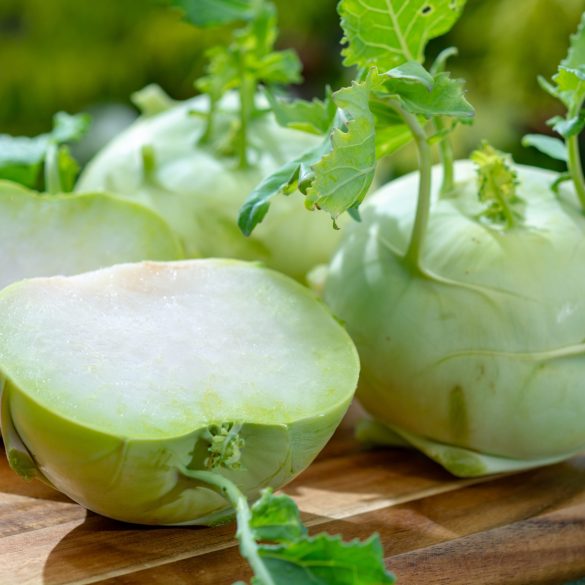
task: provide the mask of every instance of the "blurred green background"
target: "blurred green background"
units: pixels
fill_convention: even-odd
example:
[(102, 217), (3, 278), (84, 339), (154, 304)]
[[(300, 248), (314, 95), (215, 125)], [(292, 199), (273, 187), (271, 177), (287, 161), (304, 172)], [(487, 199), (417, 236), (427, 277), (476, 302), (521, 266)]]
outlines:
[[(32, 135), (48, 130), (54, 111), (63, 110), (70, 112), (91, 111), (95, 120), (93, 132), (79, 154), (85, 159), (109, 137), (129, 123), (135, 114), (128, 95), (149, 83), (158, 83), (174, 98), (186, 98), (194, 94), (193, 82), (205, 65), (204, 49), (227, 38), (227, 31), (218, 29), (202, 31), (183, 23), (178, 12), (165, 7), (165, 0), (101, 0), (97, 2), (80, 2), (76, 0), (0, 0), (0, 133)], [(458, 153), (461, 157), (485, 137), (499, 148), (512, 152), (518, 161), (553, 166), (549, 160), (519, 146), (519, 138), (526, 132), (547, 132), (545, 120), (557, 113), (557, 104), (540, 89), (536, 81), (539, 74), (549, 77), (566, 51), (569, 34), (575, 30), (581, 13), (585, 8), (585, 0), (469, 0), (463, 17), (448, 36), (432, 42), (428, 52), (431, 56), (446, 46), (457, 45), (461, 54), (450, 63), (455, 74), (466, 78), (469, 98), (478, 111), (473, 128), (461, 128), (455, 137)], [(341, 66), (339, 52), (340, 31), (335, 10), (336, 0), (275, 0), (279, 8), (281, 29), (280, 46), (297, 48), (305, 67), (305, 83), (294, 91), (306, 97), (321, 95), (325, 82), (337, 87), (352, 74)], [(407, 149), (395, 162), (399, 169), (411, 165), (411, 154)]]

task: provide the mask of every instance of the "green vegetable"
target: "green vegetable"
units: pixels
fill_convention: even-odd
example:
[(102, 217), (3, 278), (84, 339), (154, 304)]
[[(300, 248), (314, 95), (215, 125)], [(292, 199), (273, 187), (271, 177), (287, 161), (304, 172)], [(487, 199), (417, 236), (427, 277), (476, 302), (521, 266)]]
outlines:
[[(203, 95), (184, 102), (175, 102), (151, 87), (136, 96), (144, 113), (143, 117), (102, 151), (83, 173), (77, 187), (81, 191), (105, 190), (142, 203), (161, 214), (179, 236), (189, 257), (229, 257), (260, 261), (301, 281), (315, 265), (328, 261), (340, 238), (332, 232), (325, 218), (304, 214), (301, 196), (292, 185), (287, 198), (282, 198), (274, 207), (273, 220), (246, 240), (237, 227), (237, 215), (247, 193), (285, 163), (319, 144), (335, 110), (330, 101), (316, 103), (308, 109), (302, 106), (300, 126), (296, 124), (296, 106), (277, 97), (279, 86), (300, 81), (300, 63), (292, 51), (274, 51), (277, 32), (275, 9), (271, 2), (175, 0), (191, 21), (202, 26), (224, 23), (241, 24), (234, 32), (231, 45), (212, 48), (207, 74), (195, 83)], [(260, 83), (269, 96), (268, 101), (260, 94)], [(292, 128), (281, 128), (274, 116), (282, 122)], [(297, 128), (308, 129), (317, 136), (301, 132)]]
[[(509, 164), (512, 180), (501, 191), (515, 192), (507, 204), (515, 219), (510, 223), (508, 213), (497, 213), (498, 199), (480, 197), (481, 182), (472, 163), (458, 162), (455, 168), (456, 185), (449, 197), (439, 198), (436, 187), (419, 270), (405, 258), (415, 213), (414, 193), (420, 178), (417, 173), (401, 178), (372, 195), (361, 208), (361, 223), (352, 225), (331, 264), (325, 288), (325, 299), (334, 313), (343, 319), (359, 350), (363, 367), (357, 397), (378, 422), (361, 427), (360, 438), (376, 443), (401, 444), (410, 443), (457, 475), (470, 476), (533, 467), (567, 458), (585, 447), (583, 377), (585, 311), (581, 299), (585, 276), (580, 266), (580, 251), (585, 249), (585, 221), (572, 189), (563, 184), (558, 198), (548, 185), (555, 179), (555, 173)], [(385, 428), (393, 431), (398, 437), (380, 435)], [(440, 178), (440, 168), (434, 168), (433, 184)], [(487, 179), (497, 181), (498, 173)]]
[(34, 192), (8, 181), (0, 181), (0, 254), (2, 258), (0, 274), (0, 288), (21, 279), (35, 276), (70, 275), (122, 262), (131, 262), (145, 259), (160, 260), (171, 260), (181, 258), (182, 252), (179, 244), (167, 224), (156, 214), (140, 205), (105, 194), (51, 195)]
[(91, 510), (116, 519), (147, 524), (213, 524), (231, 514), (230, 506), (210, 486), (203, 472), (233, 482), (246, 498), (256, 497), (262, 488), (282, 486), (306, 467), (328, 440), (352, 400), (359, 368), (356, 351), (347, 333), (307, 289), (278, 273), (248, 263), (226, 260), (200, 260), (175, 263), (126, 264), (72, 277), (39, 278), (17, 283), (0, 292), (0, 369), (7, 380), (3, 391), (2, 430), (10, 465), (24, 477), (40, 477)]

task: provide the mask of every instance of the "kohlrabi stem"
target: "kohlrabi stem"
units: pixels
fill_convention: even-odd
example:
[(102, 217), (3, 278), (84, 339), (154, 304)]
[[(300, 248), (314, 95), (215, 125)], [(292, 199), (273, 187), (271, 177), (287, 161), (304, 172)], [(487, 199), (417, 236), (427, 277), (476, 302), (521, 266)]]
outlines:
[[(439, 150), (443, 171), (442, 184), (440, 190), (440, 196), (444, 196), (453, 190), (454, 186), (454, 159), (451, 144), (447, 136), (443, 136), (440, 140), (439, 145)], [(434, 121), (435, 128), (438, 133), (444, 132), (445, 126), (442, 118), (438, 116)]]
[[(241, 85), (239, 90), (240, 108), (240, 123), (238, 147), (239, 161), (239, 168), (244, 169), (249, 167), (248, 154), (248, 124), (254, 104), (254, 95), (256, 87), (256, 80), (245, 73), (244, 67), (242, 65), (242, 74)], [(243, 54), (240, 59), (244, 59)]]
[(47, 150), (44, 166), (45, 190), (51, 194), (57, 194), (63, 191), (60, 173), (59, 170), (59, 148), (57, 144), (51, 143)]
[[(568, 160), (568, 169), (574, 184), (577, 195), (583, 210), (585, 210), (585, 179), (581, 163), (579, 143), (579, 135), (574, 135), (567, 138)], [(577, 116), (581, 110), (582, 102), (579, 102), (569, 110), (568, 115), (569, 119)]]
[(415, 116), (402, 108), (398, 102), (392, 101), (388, 104), (398, 112), (412, 133), (418, 150), (419, 168), (419, 183), (417, 205), (415, 219), (410, 241), (404, 258), (406, 262), (417, 269), (421, 269), (420, 258), (429, 219), (431, 203), (431, 187), (432, 153), (427, 139), (427, 135)]
[(236, 535), (239, 541), (241, 554), (248, 562), (252, 568), (256, 577), (262, 585), (276, 585), (258, 554), (258, 547), (252, 533), (248, 528), (251, 517), (251, 512), (246, 498), (234, 484), (219, 474), (211, 471), (193, 470), (183, 466), (181, 473), (191, 479), (206, 484), (219, 493), (232, 505), (236, 512), (237, 528)]
[(209, 98), (209, 108), (206, 116), (205, 129), (199, 140), (199, 144), (205, 144), (209, 142), (211, 138), (213, 131), (214, 125), (217, 106), (217, 100), (210, 95)]

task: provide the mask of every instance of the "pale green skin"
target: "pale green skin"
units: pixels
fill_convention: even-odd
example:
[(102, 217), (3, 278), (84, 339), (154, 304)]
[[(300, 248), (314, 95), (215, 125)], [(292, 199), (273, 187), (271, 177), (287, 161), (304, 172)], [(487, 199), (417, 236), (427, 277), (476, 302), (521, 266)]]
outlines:
[(0, 181), (0, 288), (21, 279), (35, 276), (70, 275), (118, 263), (145, 260), (173, 260), (182, 258), (183, 253), (178, 240), (164, 220), (144, 206), (105, 194), (70, 194), (58, 195), (40, 194), (8, 181)]
[[(101, 151), (88, 166), (80, 178), (76, 189), (83, 191), (105, 190), (139, 201), (160, 213), (177, 232), (189, 257), (226, 257), (260, 261), (299, 280), (303, 280), (309, 270), (319, 264), (328, 262), (339, 242), (339, 233), (331, 228), (331, 220), (326, 214), (308, 213), (304, 207), (304, 197), (297, 191), (286, 197), (274, 197), (268, 215), (249, 238), (243, 235), (237, 226), (238, 211), (251, 191), (267, 176), (308, 149), (317, 145), (323, 138), (299, 131), (280, 127), (271, 114), (257, 117), (248, 125), (250, 168), (240, 169), (234, 152), (226, 157), (215, 152), (221, 144), (226, 144), (236, 122), (238, 103), (235, 95), (228, 95), (220, 105), (214, 127), (215, 142), (204, 146), (197, 143), (205, 127), (204, 113), (208, 107), (207, 97), (202, 96), (176, 103), (167, 110), (143, 117)], [(141, 152), (144, 146), (150, 147), (154, 153), (154, 169), (146, 170)]]
[[(232, 514), (224, 499), (211, 488), (188, 478), (181, 469), (204, 470), (209, 444), (203, 433), (214, 423), (237, 423), (243, 425), (240, 434), (244, 441), (240, 469), (221, 468), (212, 469), (232, 481), (249, 498), (256, 498), (263, 487), (281, 487), (307, 467), (329, 439), (349, 406), (357, 383), (359, 364), (356, 350), (347, 333), (309, 291), (285, 276), (250, 264), (242, 269), (257, 272), (259, 289), (266, 282), (275, 282), (288, 295), (267, 300), (278, 311), (301, 307), (305, 312), (291, 314), (291, 319), (297, 319), (320, 340), (327, 339), (327, 344), (319, 343), (318, 366), (332, 385), (322, 389), (316, 411), (302, 414), (306, 407), (281, 412), (266, 404), (245, 401), (241, 409), (246, 418), (223, 418), (219, 401), (214, 420), (201, 421), (201, 413), (185, 411), (183, 421), (166, 431), (154, 431), (147, 425), (143, 428), (129, 425), (125, 433), (111, 430), (102, 419), (87, 420), (83, 414), (64, 413), (68, 408), (57, 399), (42, 397), (56, 390), (47, 386), (43, 378), (36, 379), (21, 359), (22, 352), (33, 351), (34, 328), (22, 330), (30, 325), (0, 327), (0, 368), (6, 377), (2, 408), (2, 429), (9, 461), (13, 469), (25, 477), (39, 477), (89, 509), (114, 519), (143, 524), (213, 524)], [(0, 324), (6, 321), (11, 306), (27, 288), (49, 284), (56, 279), (36, 279), (12, 285), (0, 293)], [(196, 260), (211, 263), (213, 269), (222, 270), (241, 267), (244, 263), (224, 260)], [(294, 389), (294, 380), (283, 379), (281, 388), (275, 388), (275, 395)], [(164, 269), (172, 264), (145, 264), (145, 271)], [(57, 368), (76, 368), (74, 363), (54, 363)], [(108, 400), (112, 390), (104, 389), (103, 400)], [(125, 266), (101, 271), (106, 275)], [(286, 343), (272, 338), (268, 343)], [(193, 386), (192, 393), (201, 391)]]
[[(345, 323), (358, 348), (363, 367), (357, 397), (378, 422), (361, 428), (362, 437), (381, 443), (406, 442), (424, 451), (456, 475), (469, 476), (529, 467), (561, 460), (585, 449), (585, 268), (585, 219), (570, 188), (564, 186), (560, 202), (549, 188), (556, 174), (517, 165), (519, 181), (518, 194), (526, 201), (525, 225), (504, 231), (475, 219), (483, 206), (477, 201), (476, 171), (468, 161), (456, 164), (457, 189), (451, 197), (437, 201), (435, 196), (421, 262), (424, 273), (417, 272), (402, 260), (411, 232), (419, 176), (414, 173), (394, 182), (374, 194), (362, 208), (362, 223), (352, 225), (331, 265), (325, 291), (326, 302)], [(440, 185), (440, 172), (435, 168), (433, 185)]]

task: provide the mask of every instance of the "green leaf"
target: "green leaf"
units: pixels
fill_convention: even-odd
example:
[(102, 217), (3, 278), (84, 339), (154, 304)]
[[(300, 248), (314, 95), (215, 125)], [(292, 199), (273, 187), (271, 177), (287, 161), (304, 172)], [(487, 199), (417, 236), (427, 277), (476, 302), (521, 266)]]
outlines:
[(393, 79), (400, 79), (417, 83), (425, 87), (428, 91), (432, 90), (434, 83), (434, 78), (421, 64), (415, 61), (409, 61), (392, 69), (384, 74), (386, 76)]
[(341, 25), (344, 32), (344, 42), (347, 46), (343, 49), (344, 63), (347, 66), (357, 65), (364, 68), (374, 65), (381, 70), (387, 70), (400, 65), (407, 61), (423, 62), (424, 50), (428, 41), (449, 31), (459, 17), (465, 4), (465, 0), (341, 0), (338, 8), (341, 18)]
[(301, 75), (302, 65), (296, 53), (292, 50), (283, 50), (285, 51), (272, 52), (255, 62), (250, 68), (256, 78), (261, 81), (268, 84), (286, 84), (299, 83), (302, 79)]
[(424, 85), (411, 83), (402, 79), (389, 79), (384, 83), (388, 91), (397, 95), (404, 108), (411, 113), (428, 117), (441, 115), (459, 118), (471, 118), (474, 114), (474, 109), (465, 98), (462, 80), (452, 79), (448, 73), (440, 73), (435, 76), (431, 92)]
[(262, 221), (269, 209), (271, 199), (281, 193), (290, 193), (297, 184), (302, 169), (309, 167), (331, 149), (330, 140), (328, 136), (321, 144), (289, 162), (267, 177), (252, 191), (240, 209), (238, 220), (238, 226), (244, 235), (249, 236), (258, 224)]
[(335, 116), (337, 108), (332, 98), (331, 90), (327, 87), (326, 92), (325, 99), (322, 101), (315, 98), (311, 102), (303, 100), (298, 100), (286, 101), (275, 97), (271, 92), (267, 92), (267, 96), (273, 112), (278, 123), (282, 126), (297, 129), (309, 133), (320, 135), (325, 134), (330, 127)]
[(549, 136), (538, 134), (527, 134), (522, 139), (522, 145), (526, 147), (533, 147), (554, 159), (566, 162), (568, 161), (566, 146), (562, 140)]
[(333, 130), (331, 137), (332, 150), (313, 166), (315, 178), (307, 192), (306, 205), (311, 208), (315, 207), (327, 211), (334, 221), (340, 214), (357, 205), (363, 200), (373, 180), (376, 167), (376, 142), (375, 119), (369, 108), (372, 81), (370, 75), (365, 82), (359, 83), (354, 82), (351, 87), (341, 89), (333, 94), (333, 99), (348, 121), (344, 130), (338, 129)]
[(259, 552), (262, 559), (275, 584), (282, 585), (305, 585), (309, 583), (317, 585), (385, 585), (395, 583), (394, 575), (386, 570), (382, 561), (383, 551), (378, 535), (374, 535), (364, 542), (357, 541), (343, 542), (339, 536), (332, 536), (323, 533), (313, 537), (307, 537), (286, 545), (276, 546), (260, 545)]
[(255, 4), (254, 0), (172, 0), (172, 4), (184, 11), (186, 19), (194, 25), (203, 27), (227, 24), (239, 21), (251, 19), (254, 15), (254, 8)]
[(299, 511), (293, 500), (285, 495), (274, 495), (269, 488), (262, 492), (261, 498), (252, 506), (251, 511), (250, 527), (253, 531), (255, 540), (260, 541), (268, 541), (276, 543), (283, 543), (295, 541), (305, 536), (307, 531), (301, 521)]
[[(71, 115), (61, 112), (54, 116), (53, 129), (50, 133), (40, 135), (34, 138), (0, 135), (0, 179), (10, 180), (32, 189), (40, 189), (41, 173), (46, 156), (51, 145), (57, 145), (67, 142), (72, 142), (80, 139), (89, 127), (90, 117), (86, 114)], [(71, 163), (63, 163), (71, 169)]]
[(75, 115), (71, 115), (65, 112), (58, 112), (54, 117), (54, 126), (49, 138), (55, 143), (60, 144), (77, 141), (83, 137), (89, 128), (91, 119), (89, 115), (84, 113)]
[(547, 122), (553, 129), (555, 131), (565, 138), (578, 135), (582, 131), (585, 126), (585, 113), (582, 109), (577, 116), (565, 118), (561, 116), (556, 116), (547, 121)]

